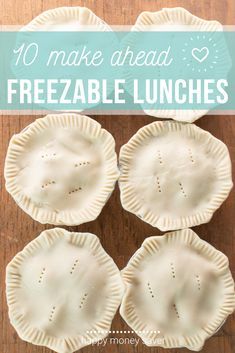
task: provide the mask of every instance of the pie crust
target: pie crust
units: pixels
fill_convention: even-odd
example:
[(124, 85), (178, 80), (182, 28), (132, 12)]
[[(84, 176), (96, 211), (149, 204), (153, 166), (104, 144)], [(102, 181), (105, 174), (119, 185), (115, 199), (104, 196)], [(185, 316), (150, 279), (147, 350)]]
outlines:
[(44, 231), (34, 240), (29, 243), (22, 251), (18, 253), (8, 265), (6, 272), (6, 290), (10, 321), (16, 330), (21, 339), (37, 345), (46, 346), (60, 353), (70, 353), (107, 336), (114, 315), (121, 301), (123, 290), (123, 286), (119, 270), (111, 258), (104, 250), (97, 236), (89, 233), (79, 233), (69, 232), (60, 228), (56, 228)]
[[(154, 29), (161, 29), (157, 26), (163, 26), (164, 30), (170, 30), (174, 27), (175, 29), (183, 31), (187, 31), (187, 27), (188, 28), (200, 31), (222, 31), (222, 26), (220, 22), (213, 20), (205, 20), (198, 17), (192, 14), (187, 10), (181, 7), (174, 8), (163, 8), (162, 10), (154, 12), (146, 11), (140, 13), (132, 30), (144, 30), (146, 27)], [(174, 26), (169, 28), (168, 26)]]
[[(140, 14), (137, 19), (136, 22), (132, 28), (132, 31), (175, 31), (203, 31), (214, 32), (223, 31), (222, 25), (217, 21), (212, 21), (204, 20), (196, 16), (195, 16), (185, 9), (180, 7), (174, 8), (163, 8), (162, 10), (155, 12), (151, 12), (145, 11)], [(166, 109), (156, 109), (156, 103), (152, 109), (144, 109), (144, 112), (149, 115), (160, 118), (172, 119), (185, 122), (193, 122), (206, 114), (209, 110), (188, 110), (174, 109), (170, 110)], [(125, 44), (131, 46), (135, 45), (131, 38), (136, 38), (129, 35), (128, 43), (126, 40)], [(230, 68), (226, 67), (226, 72), (228, 73)]]
[(145, 239), (141, 247), (133, 256), (122, 272), (125, 288), (124, 297), (120, 309), (121, 316), (134, 331), (139, 335), (147, 346), (160, 346), (165, 348), (184, 347), (196, 351), (201, 349), (206, 339), (214, 334), (224, 322), (228, 315), (232, 313), (235, 307), (235, 301), (234, 282), (228, 266), (228, 260), (226, 256), (205, 241), (201, 240), (192, 230), (187, 229)]
[(110, 27), (100, 18), (94, 14), (91, 10), (85, 7), (76, 6), (74, 7), (60, 7), (52, 9), (45, 11), (36, 17), (28, 24), (22, 29), (25, 31), (71, 31), (88, 30), (88, 26), (89, 26), (97, 31), (111, 31)]
[(215, 211), (227, 197), (232, 187), (231, 168), (230, 157), (226, 145), (209, 133), (194, 125), (171, 121), (158, 121), (142, 127), (121, 149), (119, 160), (121, 174), (119, 180), (119, 185), (121, 193), (121, 203), (126, 210), (135, 214), (143, 220), (162, 231), (180, 229), (198, 225), (209, 221)]
[(37, 120), (31, 124), (20, 133), (13, 136), (9, 145), (5, 163), (5, 170), (6, 188), (20, 207), (34, 219), (40, 222), (61, 225), (76, 225), (96, 219), (113, 190), (116, 181), (119, 175), (115, 150), (115, 142), (111, 134), (101, 127), (99, 123), (85, 115), (69, 114), (51, 114)]
[[(94, 76), (101, 80), (102, 77), (97, 73), (97, 67), (90, 65), (89, 67), (84, 64), (85, 60), (81, 60), (81, 64), (74, 64), (76, 55), (75, 52), (79, 53), (77, 57), (82, 57), (91, 58), (90, 52), (94, 53), (100, 50), (104, 52), (111, 46), (115, 46), (115, 36), (108, 36), (108, 40), (102, 44), (91, 41), (89, 36), (80, 35), (79, 32), (86, 32), (92, 31), (99, 32), (113, 32), (109, 25), (96, 15), (88, 8), (79, 6), (70, 6), (66, 7), (60, 7), (48, 10), (41, 13), (19, 31), (16, 40), (17, 42), (16, 47), (29, 46), (36, 41), (44, 54), (44, 58), (48, 58), (47, 63), (41, 70), (39, 79), (43, 79), (49, 77), (56, 80), (65, 79), (58, 69), (58, 65), (71, 65), (69, 72), (69, 77), (74, 83), (79, 77), (83, 77), (85, 81), (90, 77)], [(59, 102), (53, 104), (46, 102), (37, 103), (33, 102), (34, 109), (39, 109), (43, 112), (50, 110), (55, 110), (61, 112), (75, 112), (79, 113), (94, 106), (97, 106), (97, 103), (91, 103), (83, 102), (81, 105), (79, 100), (79, 104), (71, 103), (64, 104), (64, 108)], [(29, 77), (33, 80), (35, 77), (35, 70), (32, 66), (18, 65), (13, 64), (12, 69), (15, 77), (24, 79), (25, 77)], [(48, 42), (44, 40), (42, 36), (35, 36), (34, 32), (59, 32), (59, 38), (55, 35), (55, 52), (60, 55), (52, 55), (52, 36)], [(110, 94), (113, 90), (112, 84), (108, 82), (107, 87), (107, 94)], [(78, 32), (76, 35), (67, 35), (66, 32)], [(58, 47), (59, 43), (63, 43), (62, 48)], [(85, 49), (85, 55), (81, 54)], [(87, 52), (90, 55), (86, 56)], [(75, 65), (78, 65), (76, 70)]]

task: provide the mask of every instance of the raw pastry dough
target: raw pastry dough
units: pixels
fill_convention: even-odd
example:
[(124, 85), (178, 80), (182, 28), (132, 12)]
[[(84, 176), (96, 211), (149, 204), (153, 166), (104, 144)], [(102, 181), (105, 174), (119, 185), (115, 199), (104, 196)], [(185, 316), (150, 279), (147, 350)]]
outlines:
[(213, 20), (205, 20), (198, 17), (192, 14), (184, 8), (180, 7), (174, 8), (163, 8), (162, 10), (154, 12), (145, 11), (140, 14), (137, 19), (135, 24), (132, 29), (135, 30), (142, 30), (146, 29), (146, 25), (150, 30), (173, 31), (171, 30), (184, 31), (192, 30), (197, 31), (211, 31), (209, 32), (218, 31), (222, 31), (222, 26), (220, 22)]
[[(212, 33), (218, 31), (222, 31), (223, 29), (222, 25), (217, 21), (207, 21), (195, 16), (185, 9), (180, 7), (174, 8), (163, 8), (162, 10), (155, 12), (143, 11), (138, 17), (135, 24), (132, 28), (132, 31), (174, 31), (172, 32), (181, 31), (207, 31)], [(209, 110), (185, 110), (177, 109), (179, 110), (157, 109), (157, 107), (153, 107), (152, 109), (144, 110), (146, 114), (160, 118), (169, 118), (180, 121), (188, 122), (192, 122), (206, 114)], [(135, 43), (131, 41), (126, 42), (126, 45), (135, 46)], [(226, 72), (228, 73), (230, 68), (226, 67)], [(130, 40), (133, 36), (129, 36)]]
[(42, 13), (35, 18), (28, 24), (22, 29), (25, 31), (62, 31), (73, 31), (88, 30), (88, 25), (92, 29), (96, 31), (111, 31), (110, 27), (101, 19), (97, 16), (89, 9), (85, 7), (75, 6), (77, 7), (60, 7), (48, 10)]
[[(100, 41), (91, 41), (89, 36), (79, 33), (88, 31), (103, 32), (112, 32), (112, 29), (89, 9), (85, 7), (76, 6), (74, 7), (60, 7), (48, 10), (42, 13), (21, 29), (18, 34), (16, 47), (18, 48), (24, 45), (24, 47), (30, 46), (35, 41), (39, 46), (47, 63), (42, 68), (41, 72), (38, 72), (39, 78), (43, 80), (47, 77), (57, 80), (64, 79), (64, 74), (60, 73), (59, 67), (65, 65), (70, 67), (67, 78), (75, 82), (79, 77), (84, 79), (85, 83), (91, 77), (95, 77), (101, 81), (102, 77), (97, 72), (97, 67), (92, 65), (86, 66), (85, 62), (89, 62), (90, 55), (86, 54), (90, 52), (94, 54), (98, 51), (106, 52), (107, 48), (117, 45), (116, 44), (115, 36), (109, 35), (107, 41), (101, 44)], [(96, 103), (74, 103), (61, 104), (56, 102), (60, 92), (56, 90), (54, 104), (48, 103), (46, 99), (37, 104), (33, 98), (33, 108), (37, 110), (41, 107), (41, 110), (46, 111), (50, 110), (79, 112), (97, 105)], [(35, 78), (35, 70), (33, 66), (17, 65), (13, 64), (12, 69), (15, 76), (19, 79), (30, 78), (33, 82)], [(43, 40), (44, 36), (38, 36), (33, 33), (38, 31), (41, 32), (59, 32), (59, 38), (55, 35), (55, 46), (52, 52), (52, 35), (48, 41)], [(77, 61), (75, 57), (81, 57), (86, 58), (81, 61), (81, 64), (76, 67), (71, 64)], [(107, 95), (113, 91), (112, 80), (107, 85)], [(76, 32), (76, 34), (68, 34), (65, 32)], [(67, 61), (68, 56), (71, 59)]]
[(71, 114), (61, 114), (55, 115), (51, 114), (34, 122), (20, 133), (13, 136), (10, 142), (6, 158), (5, 169), (6, 188), (21, 208), (34, 219), (42, 223), (76, 225), (93, 220), (98, 216), (112, 191), (119, 174), (117, 166), (117, 159), (115, 151), (115, 143), (112, 135), (102, 128), (98, 122), (86, 116)]
[(126, 322), (143, 340), (148, 346), (161, 346), (166, 348), (183, 347), (193, 350), (200, 350), (207, 338), (214, 334), (223, 323), (226, 318), (235, 309), (235, 300), (234, 283), (228, 267), (228, 260), (226, 256), (206, 242), (202, 240), (190, 229), (169, 233), (162, 236), (157, 236), (146, 238), (140, 249), (136, 252), (122, 272), (124, 282), (126, 286), (124, 297), (119, 311)]
[(187, 124), (170, 121), (155, 122), (141, 128), (121, 149), (119, 161), (121, 172), (119, 183), (121, 194), (121, 201), (124, 208), (154, 226), (162, 230), (169, 230), (180, 229), (198, 225), (209, 221), (215, 211), (227, 197), (232, 186), (231, 171), (231, 163), (227, 147), (220, 141), (207, 132), (192, 124)]
[(10, 320), (19, 335), (22, 339), (37, 345), (46, 346), (60, 353), (70, 353), (107, 336), (114, 315), (121, 301), (123, 290), (123, 286), (119, 270), (113, 261), (103, 249), (97, 236), (89, 233), (72, 233), (60, 228), (54, 228), (43, 232), (14, 257), (7, 267), (6, 282), (6, 289)]

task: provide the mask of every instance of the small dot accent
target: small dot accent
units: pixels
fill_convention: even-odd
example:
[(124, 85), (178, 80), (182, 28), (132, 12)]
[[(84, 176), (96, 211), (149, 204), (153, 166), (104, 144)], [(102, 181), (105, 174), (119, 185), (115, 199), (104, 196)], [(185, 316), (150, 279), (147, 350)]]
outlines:
[(119, 334), (149, 334), (149, 333), (151, 334), (156, 333), (154, 334), (159, 334), (161, 333), (160, 330), (146, 330), (138, 331), (140, 330), (135, 331), (131, 330), (132, 331), (127, 330), (129, 331), (123, 330), (125, 331), (119, 330), (103, 330), (99, 331), (95, 330), (86, 331), (87, 334), (116, 334), (114, 333)]

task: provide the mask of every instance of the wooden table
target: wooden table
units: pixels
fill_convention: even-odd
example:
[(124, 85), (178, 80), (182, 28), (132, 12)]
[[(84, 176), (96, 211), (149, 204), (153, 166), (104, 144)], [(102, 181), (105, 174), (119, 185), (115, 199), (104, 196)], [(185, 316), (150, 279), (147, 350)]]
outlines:
[[(60, 6), (87, 6), (107, 22), (114, 25), (123, 24), (130, 25), (134, 23), (139, 13), (144, 10), (155, 11), (165, 7), (182, 6), (201, 18), (217, 20), (224, 24), (235, 24), (235, 0), (206, 0), (202, 1), (194, 0), (115, 0), (88, 0), (84, 1), (66, 0), (1, 0), (0, 7), (0, 24), (25, 24), (42, 11)], [(1, 283), (1, 311), (0, 334), (0, 353), (35, 353), (50, 352), (47, 348), (39, 347), (23, 342), (18, 336), (9, 323), (5, 295), (5, 266), (17, 252), (44, 229), (51, 227), (42, 225), (34, 221), (19, 208), (4, 189), (4, 179), (1, 172), (1, 204), (0, 259)], [(124, 267), (131, 255), (136, 251), (147, 236), (160, 234), (160, 232), (122, 209), (120, 202), (118, 186), (100, 215), (96, 221), (77, 227), (66, 227), (71, 230), (93, 232), (99, 236), (104, 247), (120, 268)], [(226, 254), (230, 261), (230, 268), (235, 276), (235, 227), (234, 216), (235, 212), (234, 191), (232, 191), (228, 199), (216, 213), (210, 223), (193, 228), (201, 237)], [(109, 131), (113, 134), (116, 141), (117, 152), (139, 128), (155, 120), (147, 116), (96, 116), (95, 118)], [(198, 120), (197, 125), (210, 132), (227, 144), (234, 164), (235, 160), (235, 116), (208, 116)], [(224, 326), (211, 338), (207, 341), (202, 351), (204, 353), (235, 353), (235, 315), (231, 315)], [(1, 171), (2, 171), (6, 151), (10, 137), (35, 119), (35, 116), (17, 116), (1, 116)], [(107, 353), (124, 352), (130, 353), (139, 352), (147, 353), (156, 352), (174, 353), (188, 351), (183, 349), (164, 350), (160, 348), (149, 348), (140, 343), (136, 347), (129, 345), (106, 345), (105, 347), (91, 346), (84, 348), (81, 352), (103, 352)], [(127, 326), (117, 313), (112, 326), (113, 330), (128, 330)], [(124, 335), (116, 334), (112, 337), (121, 337)]]

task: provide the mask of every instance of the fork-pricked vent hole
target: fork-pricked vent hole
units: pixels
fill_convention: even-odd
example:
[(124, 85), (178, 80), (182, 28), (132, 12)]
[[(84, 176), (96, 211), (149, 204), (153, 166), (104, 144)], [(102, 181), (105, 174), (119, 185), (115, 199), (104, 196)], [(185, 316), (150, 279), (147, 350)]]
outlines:
[(74, 164), (75, 168), (82, 167), (83, 166), (87, 166), (91, 164), (89, 161), (82, 161)]
[(176, 305), (177, 304), (173, 304), (173, 307), (176, 315), (179, 320), (180, 318), (180, 317), (178, 309)]
[(149, 294), (150, 294), (153, 299), (155, 296), (153, 292), (152, 286), (151, 285), (149, 281), (147, 284)]
[(159, 164), (163, 164), (162, 154), (160, 150), (157, 151), (157, 156)]
[(161, 193), (162, 191), (162, 190), (159, 177), (156, 177), (157, 185), (158, 192)]
[(198, 291), (202, 290), (201, 289), (201, 283), (200, 276), (198, 275), (196, 275), (197, 287)]
[(57, 155), (56, 152), (54, 152), (50, 154), (49, 153), (45, 153), (41, 155), (41, 157), (42, 159), (50, 157), (55, 157)]
[(189, 156), (191, 163), (195, 163), (195, 162), (191, 148), (188, 149)]
[(68, 194), (71, 195), (80, 191), (82, 191), (82, 187), (77, 187), (79, 188), (75, 188), (69, 191)]
[(180, 190), (182, 194), (186, 199), (187, 195), (183, 186), (182, 182), (179, 182)]
[(56, 308), (57, 307), (53, 306), (51, 312), (50, 311), (49, 321), (52, 322), (53, 320)]
[(79, 261), (80, 260), (76, 259), (73, 264), (71, 268), (70, 273), (72, 275), (77, 267), (79, 263)]
[(42, 283), (43, 279), (46, 269), (45, 267), (44, 267), (41, 272), (38, 280), (38, 283)]
[(173, 262), (170, 263), (172, 278), (174, 278), (175, 280), (176, 276), (175, 266)]
[(82, 309), (87, 299), (88, 295), (88, 293), (84, 293), (84, 294), (81, 300), (79, 307), (79, 309)]
[(56, 184), (55, 180), (51, 180), (53, 181), (49, 181), (43, 184), (42, 184), (41, 188), (44, 189), (48, 187), (53, 184)]

